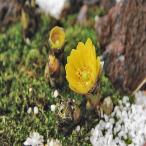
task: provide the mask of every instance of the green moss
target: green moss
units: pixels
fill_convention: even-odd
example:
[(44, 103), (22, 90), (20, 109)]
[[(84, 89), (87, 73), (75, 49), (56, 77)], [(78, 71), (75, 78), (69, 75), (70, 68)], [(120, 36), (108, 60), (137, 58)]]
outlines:
[(65, 51), (68, 56), (70, 52), (73, 49), (75, 49), (78, 43), (79, 42), (83, 42), (85, 43), (87, 39), (87, 38), (91, 38), (91, 39), (95, 45), (96, 47), (96, 35), (94, 30), (90, 28), (86, 27), (82, 27), (78, 25), (73, 25), (75, 26), (66, 28), (66, 42)]
[[(74, 146), (91, 146), (89, 139), (85, 139), (89, 136), (91, 128), (96, 124), (98, 120), (86, 121), (79, 133), (74, 130), (72, 134), (66, 137), (57, 132), (57, 126), (55, 116), (50, 110), (50, 105), (57, 103), (59, 99), (52, 98), (52, 92), (54, 89), (50, 88), (48, 84), (44, 78), (44, 71), (49, 49), (50, 48), (43, 45), (48, 43), (48, 34), (51, 27), (55, 25), (56, 22), (44, 16), (41, 16), (39, 27), (35, 35), (29, 43), (24, 40), (20, 24), (19, 22), (9, 28), (6, 33), (0, 34), (0, 90), (0, 145), (22, 145), (22, 144), (31, 131), (37, 131), (41, 134), (45, 136), (45, 140), (49, 137), (59, 138), (63, 142), (63, 146), (73, 145)], [(97, 49), (98, 54), (100, 55), (100, 50), (96, 43), (96, 35), (93, 27), (82, 27), (76, 24), (74, 26), (69, 24), (73, 23), (77, 15), (77, 14), (73, 15), (68, 15), (66, 22), (65, 19), (61, 21), (66, 33), (65, 53), (66, 57), (70, 53), (71, 49), (75, 48), (79, 41), (85, 42), (87, 38), (91, 38)], [(110, 82), (105, 76), (102, 76), (101, 81), (101, 93), (103, 97), (111, 96), (115, 102), (120, 98), (119, 94), (115, 91)], [(62, 90), (60, 92), (62, 96), (60, 98), (63, 100), (69, 98), (73, 98), (80, 103), (83, 97), (79, 95), (74, 93), (70, 90), (65, 82), (66, 87)], [(30, 107), (32, 108), (37, 105), (39, 109), (39, 114), (37, 115), (27, 113), (27, 109)], [(34, 73), (34, 76), (29, 76), (30, 71)], [(89, 12), (89, 16), (91, 14), (93, 12)]]
[(26, 66), (32, 68), (33, 68), (37, 66), (41, 66), (42, 64), (43, 57), (42, 57), (40, 53), (37, 49), (33, 49), (29, 51), (26, 57), (26, 61), (25, 59), (26, 63)]

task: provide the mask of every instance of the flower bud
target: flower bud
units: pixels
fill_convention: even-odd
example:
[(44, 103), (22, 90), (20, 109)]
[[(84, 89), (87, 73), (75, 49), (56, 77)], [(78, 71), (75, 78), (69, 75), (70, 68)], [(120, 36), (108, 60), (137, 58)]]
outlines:
[(86, 105), (86, 109), (89, 110), (94, 108), (92, 106), (90, 100), (87, 100)]
[(76, 123), (79, 122), (81, 116), (81, 112), (79, 107), (76, 107), (73, 113), (74, 122)]
[(113, 103), (110, 97), (106, 97), (108, 98), (105, 98), (102, 105), (102, 109), (105, 114), (110, 115), (112, 113), (113, 109)]
[(98, 107), (100, 103), (100, 96), (97, 94), (93, 95), (95, 94), (90, 94), (86, 95), (87, 99), (87, 102), (89, 105), (88, 101), (89, 103), (90, 101), (90, 105), (92, 109), (96, 109), (97, 105)]
[(23, 28), (23, 29), (27, 29), (27, 28), (29, 24), (29, 16), (23, 9), (21, 12), (21, 24)]
[(49, 65), (48, 63), (49, 68), (47, 69), (49, 69), (49, 73), (50, 75), (54, 74), (58, 74), (60, 69), (60, 65), (58, 60), (55, 56), (51, 55), (49, 55)]
[(62, 48), (64, 44), (65, 40), (65, 33), (63, 29), (63, 28), (56, 26), (55, 27), (51, 29), (49, 39), (50, 45), (52, 50), (53, 49), (58, 49), (58, 50)]

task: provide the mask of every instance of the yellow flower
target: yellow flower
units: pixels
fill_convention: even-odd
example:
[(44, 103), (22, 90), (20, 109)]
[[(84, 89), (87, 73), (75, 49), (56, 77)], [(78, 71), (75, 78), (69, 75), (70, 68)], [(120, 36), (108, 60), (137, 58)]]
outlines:
[(65, 33), (63, 29), (63, 28), (56, 26), (55, 27), (51, 29), (49, 38), (50, 44), (52, 49), (61, 49), (64, 44), (65, 40)]
[(95, 48), (90, 39), (87, 39), (86, 43), (85, 44), (81, 42), (78, 43), (76, 50), (74, 49), (72, 50), (70, 55), (67, 59), (67, 63), (65, 67), (66, 71), (66, 77), (69, 83), (69, 87), (74, 91), (80, 94), (87, 94), (95, 85), (99, 76), (100, 72), (100, 60), (98, 56), (96, 59), (96, 53)]

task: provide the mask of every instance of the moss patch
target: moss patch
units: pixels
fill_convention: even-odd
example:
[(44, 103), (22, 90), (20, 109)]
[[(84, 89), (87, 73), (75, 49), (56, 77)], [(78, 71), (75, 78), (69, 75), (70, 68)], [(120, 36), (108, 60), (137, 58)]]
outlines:
[[(56, 120), (54, 114), (50, 110), (50, 104), (57, 104), (57, 99), (52, 98), (52, 92), (54, 89), (50, 88), (47, 82), (44, 77), (44, 73), (45, 65), (47, 61), (48, 51), (49, 53), (49, 47), (45, 47), (45, 44), (47, 44), (48, 37), (48, 33), (53, 24), (51, 19), (43, 16), (40, 23), (38, 31), (30, 42), (24, 41), (20, 23), (15, 24), (8, 29), (6, 33), (0, 34), (0, 145), (22, 145), (28, 135), (29, 135), (30, 131), (36, 131), (45, 136), (45, 140), (49, 137), (57, 138), (61, 140), (63, 144), (63, 146), (67, 146), (71, 145), (76, 146), (89, 146), (91, 145), (89, 140), (91, 128), (98, 122), (98, 119), (91, 120), (86, 122), (81, 128), (80, 132), (73, 130), (72, 134), (66, 137), (58, 133), (57, 128)], [(97, 49), (98, 55), (102, 51), (97, 47), (96, 38), (94, 27), (89, 26), (87, 27), (82, 27), (77, 24), (71, 26), (70, 23), (74, 22), (75, 17), (76, 19), (76, 14), (68, 16), (66, 21), (62, 20), (61, 23), (65, 30), (66, 34), (65, 55), (67, 56), (70, 52), (76, 46), (79, 41), (85, 41), (88, 37), (91, 38)], [(104, 97), (108, 96), (112, 96), (115, 101), (120, 98), (119, 94), (114, 90), (109, 80), (103, 75), (101, 79), (101, 93)], [(64, 90), (60, 91), (62, 99), (72, 98), (80, 102), (83, 98), (81, 96), (74, 93), (69, 89), (66, 83), (66, 87)], [(34, 113), (28, 114), (26, 110), (30, 107), (33, 109), (34, 106), (38, 106), (39, 110), (39, 115), (34, 115)], [(90, 16), (94, 13), (90, 11)]]

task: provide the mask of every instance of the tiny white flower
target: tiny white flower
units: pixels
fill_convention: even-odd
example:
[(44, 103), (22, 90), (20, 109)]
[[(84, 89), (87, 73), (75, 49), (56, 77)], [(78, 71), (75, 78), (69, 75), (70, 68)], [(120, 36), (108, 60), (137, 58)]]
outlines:
[(58, 90), (55, 90), (53, 94), (53, 98), (54, 96), (55, 98), (59, 96), (59, 94)]
[(47, 146), (62, 146), (62, 145), (58, 139), (48, 139), (47, 142)]
[(28, 137), (24, 143), (25, 146), (43, 146), (43, 142), (44, 142), (43, 136), (36, 132), (32, 132), (34, 133), (31, 133), (29, 137)]
[(55, 112), (56, 108), (56, 105), (51, 105), (51, 111), (54, 112)]
[(37, 106), (35, 106), (34, 109), (34, 114), (38, 114), (39, 110)]
[(29, 88), (29, 92), (32, 92), (33, 89), (31, 88)]
[(29, 114), (32, 112), (32, 108), (30, 106), (27, 111), (28, 115)]
[(76, 127), (76, 131), (79, 132), (80, 130), (80, 126), (79, 125)]

